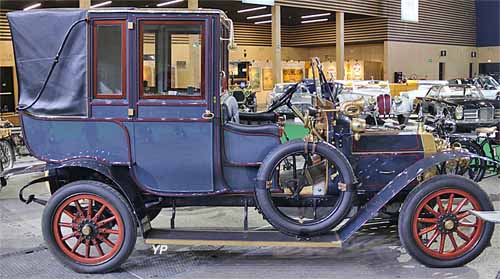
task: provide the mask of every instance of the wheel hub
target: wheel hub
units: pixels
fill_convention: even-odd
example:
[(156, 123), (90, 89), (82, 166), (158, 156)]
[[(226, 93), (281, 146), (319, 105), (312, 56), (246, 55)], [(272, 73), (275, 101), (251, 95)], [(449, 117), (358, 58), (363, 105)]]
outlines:
[(437, 226), (440, 231), (444, 233), (450, 233), (456, 231), (456, 230), (458, 226), (458, 219), (454, 214), (448, 213), (450, 214), (445, 214), (440, 217), (439, 217)]
[(91, 220), (86, 219), (81, 221), (78, 227), (78, 230), (85, 239), (90, 240), (94, 239), (96, 237), (99, 230), (97, 224)]

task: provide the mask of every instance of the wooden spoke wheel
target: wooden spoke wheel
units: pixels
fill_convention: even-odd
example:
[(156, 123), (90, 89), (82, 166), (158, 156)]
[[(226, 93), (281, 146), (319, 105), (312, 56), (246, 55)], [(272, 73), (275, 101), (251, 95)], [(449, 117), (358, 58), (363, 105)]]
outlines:
[[(86, 194), (80, 194), (69, 198), (65, 201), (59, 207), (54, 216), (53, 225), (54, 236), (59, 247), (68, 257), (78, 262), (86, 264), (96, 264), (104, 262), (116, 254), (123, 242), (124, 236), (123, 222), (117, 210), (109, 203), (98, 196)], [(75, 214), (73, 207), (77, 209)]]
[(49, 249), (61, 263), (78, 272), (91, 273), (99, 273), (111, 271), (117, 268), (128, 258), (134, 247), (136, 239), (136, 222), (128, 203), (121, 194), (111, 187), (103, 183), (92, 181), (75, 181), (56, 191), (48, 202), (44, 211), (42, 227), (44, 236)]
[(484, 225), (482, 220), (470, 214), (467, 210), (481, 210), (478, 200), (470, 194), (464, 191), (456, 189), (444, 189), (433, 193), (424, 200), (417, 209), (413, 217), (413, 236), (416, 242), (422, 250), (436, 258), (443, 259), (452, 259), (464, 254), (477, 244), (482, 232)]
[(439, 175), (415, 187), (406, 199), (401, 210), (399, 220), (399, 233), (401, 242), (409, 254), (422, 263), (431, 267), (452, 267), (461, 266), (475, 259), (489, 244), (493, 231), (493, 224), (488, 223), (469, 213), (469, 210), (494, 210), (487, 194), (481, 189), (479, 185), (469, 179), (459, 176)]

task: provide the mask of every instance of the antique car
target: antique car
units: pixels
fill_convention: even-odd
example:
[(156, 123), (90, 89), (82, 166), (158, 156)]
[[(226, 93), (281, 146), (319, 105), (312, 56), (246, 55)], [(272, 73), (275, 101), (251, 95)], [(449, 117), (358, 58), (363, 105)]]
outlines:
[[(355, 112), (342, 110), (335, 102), (337, 95), (327, 85), (313, 95), (312, 106), (304, 116), (291, 102), (299, 83), (289, 87), (270, 110), (287, 105), (310, 131), (305, 138), (281, 144), (282, 124), (273, 113), (240, 114), (234, 97), (227, 94), (228, 49), (235, 48), (232, 21), (220, 10), (128, 9), (75, 9), (24, 11), (8, 13), (19, 80), (20, 100), (19, 110), (26, 143), (32, 155), (46, 163), (4, 171), (1, 175), (2, 186), (7, 185), (11, 176), (38, 172), (46, 175), (32, 181), (20, 190), (20, 199), (26, 203), (35, 202), (43, 205), (42, 230), (47, 246), (56, 259), (76, 272), (101, 273), (117, 269), (133, 251), (138, 232), (148, 244), (315, 247), (339, 247), (371, 219), (381, 213), (393, 216), (398, 222), (400, 239), (409, 254), (427, 266), (438, 267), (461, 266), (475, 259), (489, 245), (495, 225), (474, 216), (470, 211), (487, 212), (495, 210), (488, 196), (476, 182), (460, 176), (442, 175), (436, 166), (448, 161), (466, 165), (469, 159), (478, 156), (459, 149), (454, 149), (422, 131), (410, 132), (369, 130)], [(243, 231), (183, 230), (175, 227), (176, 209), (184, 206), (235, 206), (244, 208)], [(262, 231), (248, 228), (248, 206), (254, 206), (275, 229)], [(47, 182), (52, 195), (48, 201), (25, 193), (32, 184)], [(153, 228), (151, 222), (164, 207), (171, 210), (170, 228)], [(328, 84), (317, 59), (315, 66), (320, 85)], [(273, 120), (271, 124), (249, 125), (243, 123)], [(145, 56), (155, 56), (155, 60), (145, 60)]]
[(469, 132), (481, 127), (492, 127), (500, 123), (500, 101), (496, 100), (487, 100), (482, 93), (480, 89), (473, 85), (449, 85), (447, 86), (435, 86), (431, 87), (426, 95), (420, 102), (423, 112), (434, 116), (441, 113), (451, 115), (456, 122), (458, 131)]

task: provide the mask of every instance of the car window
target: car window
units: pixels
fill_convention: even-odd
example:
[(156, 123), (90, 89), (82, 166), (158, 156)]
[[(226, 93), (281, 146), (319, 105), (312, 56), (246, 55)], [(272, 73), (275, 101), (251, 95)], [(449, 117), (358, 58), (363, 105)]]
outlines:
[(435, 98), (439, 96), (439, 87), (431, 87), (429, 90), (428, 94), (427, 92), (427, 97), (431, 97)]
[(203, 27), (201, 23), (193, 22), (185, 22), (181, 23), (177, 22), (146, 22), (141, 25), (142, 61), (142, 85), (141, 98), (202, 98), (203, 71), (202, 63), (204, 54), (203, 33)]
[(124, 36), (125, 32), (124, 21), (96, 21), (94, 27), (94, 93), (96, 98), (125, 98), (126, 79), (125, 72), (125, 40)]

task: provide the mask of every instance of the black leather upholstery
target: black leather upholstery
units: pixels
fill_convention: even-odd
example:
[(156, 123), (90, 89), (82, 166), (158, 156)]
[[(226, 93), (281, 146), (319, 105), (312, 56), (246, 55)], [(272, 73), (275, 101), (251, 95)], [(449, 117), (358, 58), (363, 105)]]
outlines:
[(280, 131), (279, 126), (275, 124), (261, 125), (243, 125), (238, 123), (228, 122), (224, 125), (224, 129), (234, 132), (242, 134), (251, 135), (270, 135), (278, 137), (280, 137)]
[(276, 123), (278, 120), (278, 116), (279, 115), (274, 112), (251, 113), (248, 113), (240, 112), (239, 114), (240, 122), (259, 122)]

